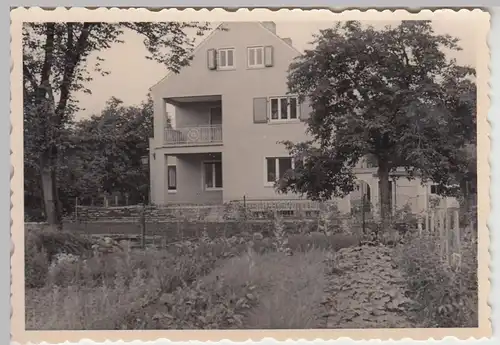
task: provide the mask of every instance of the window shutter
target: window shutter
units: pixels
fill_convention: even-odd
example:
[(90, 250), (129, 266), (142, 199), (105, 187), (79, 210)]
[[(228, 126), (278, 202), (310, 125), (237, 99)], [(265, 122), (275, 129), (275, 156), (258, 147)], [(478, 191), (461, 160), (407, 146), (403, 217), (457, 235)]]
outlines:
[(208, 69), (213, 70), (215, 70), (217, 65), (216, 60), (216, 53), (215, 49), (208, 49), (207, 54), (207, 63)]
[(274, 64), (274, 51), (273, 46), (265, 46), (264, 51), (264, 65), (267, 67), (272, 67)]
[(268, 123), (267, 98), (263, 97), (258, 97), (260, 98), (254, 98), (253, 101), (253, 111), (254, 123)]
[(306, 121), (310, 118), (310, 114), (312, 110), (309, 103), (307, 99), (304, 99), (300, 105), (300, 120), (302, 121)]

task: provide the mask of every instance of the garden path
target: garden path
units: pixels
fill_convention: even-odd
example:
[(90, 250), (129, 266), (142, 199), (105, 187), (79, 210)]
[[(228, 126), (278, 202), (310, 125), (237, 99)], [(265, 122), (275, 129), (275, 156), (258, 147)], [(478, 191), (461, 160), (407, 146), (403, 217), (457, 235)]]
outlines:
[(414, 327), (407, 318), (408, 312), (407, 306), (412, 302), (405, 295), (405, 282), (400, 271), (393, 261), (393, 249), (385, 246), (364, 246), (345, 248), (340, 250), (329, 260), (332, 264), (328, 274), (329, 283), (326, 292), (326, 297), (323, 305), (329, 310), (326, 316), (326, 328), (332, 329), (381, 328), (401, 328)]

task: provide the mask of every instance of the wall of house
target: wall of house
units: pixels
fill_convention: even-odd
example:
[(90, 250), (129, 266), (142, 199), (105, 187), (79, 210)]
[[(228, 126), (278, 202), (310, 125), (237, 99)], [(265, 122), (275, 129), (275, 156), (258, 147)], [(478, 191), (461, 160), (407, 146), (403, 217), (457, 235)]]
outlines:
[(176, 128), (202, 126), (210, 124), (210, 108), (218, 106), (222, 106), (220, 101), (218, 102), (196, 102), (179, 105), (175, 107), (175, 118)]
[(167, 156), (167, 166), (174, 157), (177, 174), (177, 190), (174, 192), (168, 190), (168, 184), (165, 184), (164, 193), (166, 195), (165, 202), (182, 203), (193, 203), (197, 204), (210, 203), (222, 203), (222, 191), (207, 191), (203, 189), (202, 180), (202, 161), (214, 160), (213, 155), (207, 154), (183, 154), (185, 155)]
[(427, 202), (427, 186), (422, 186), (420, 179), (409, 180), (403, 177), (396, 179), (395, 189), (393, 198), (395, 198), (394, 205), (396, 210), (400, 209), (408, 205), (413, 213), (419, 213), (425, 211)]
[[(259, 24), (250, 23), (230, 23), (226, 25), (228, 31), (219, 31), (208, 40), (196, 53), (190, 67), (184, 69), (178, 74), (173, 74), (168, 78), (168, 82), (161, 83), (153, 88), (153, 92), (161, 97), (183, 97), (207, 95), (222, 95), (223, 129), (224, 144), (222, 149), (224, 157), (223, 165), (224, 185), (224, 201), (244, 198), (296, 198), (296, 195), (278, 195), (273, 188), (264, 186), (265, 170), (265, 156), (284, 156), (288, 155), (282, 144), (277, 144), (277, 140), (292, 140), (296, 141), (305, 139), (305, 127), (303, 122), (280, 124), (253, 124), (253, 98), (260, 97), (283, 96), (287, 94), (286, 78), (289, 64), (298, 53), (295, 49)], [(215, 71), (207, 69), (207, 50), (212, 48), (235, 48), (235, 69)], [(258, 69), (247, 69), (247, 47), (256, 46), (274, 46), (274, 60), (273, 67)], [(189, 122), (192, 113), (184, 112), (179, 106), (176, 110), (176, 123), (178, 127)]]

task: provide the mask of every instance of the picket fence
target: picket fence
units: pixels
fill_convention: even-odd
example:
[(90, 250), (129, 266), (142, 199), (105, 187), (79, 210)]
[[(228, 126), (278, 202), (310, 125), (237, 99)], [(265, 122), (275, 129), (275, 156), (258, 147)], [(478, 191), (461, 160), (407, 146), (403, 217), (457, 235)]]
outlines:
[(418, 225), (419, 236), (429, 235), (435, 237), (438, 242), (442, 262), (450, 266), (452, 269), (457, 270), (461, 268), (462, 250), (461, 251), (463, 235), (460, 228), (459, 217), (460, 213), (458, 208), (437, 208), (431, 210), (425, 214), (424, 224), (420, 223)]

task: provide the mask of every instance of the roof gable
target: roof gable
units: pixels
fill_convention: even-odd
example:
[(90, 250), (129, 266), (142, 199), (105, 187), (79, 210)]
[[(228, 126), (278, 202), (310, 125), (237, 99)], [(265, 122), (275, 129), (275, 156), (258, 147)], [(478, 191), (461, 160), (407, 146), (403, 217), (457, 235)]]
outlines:
[[(205, 53), (204, 48), (207, 48), (213, 40), (214, 41), (220, 35), (226, 32), (231, 30), (231, 27), (236, 27), (237, 25), (250, 24), (255, 24), (255, 27), (261, 29), (265, 34), (270, 36), (274, 40), (285, 49), (290, 50), (295, 55), (302, 54), (297, 49), (280, 37), (274, 32), (272, 31), (261, 22), (223, 22), (218, 25), (195, 47), (192, 54), (193, 56), (193, 60), (203, 53), (203, 58), (205, 58)], [(167, 80), (172, 76), (177, 74), (171, 71), (170, 70), (166, 75), (155, 84), (150, 87), (150, 91), (152, 91), (161, 85), (167, 82)], [(181, 69), (180, 74), (184, 69), (188, 69), (192, 67), (191, 64)], [(228, 30), (221, 30), (226, 29)]]

